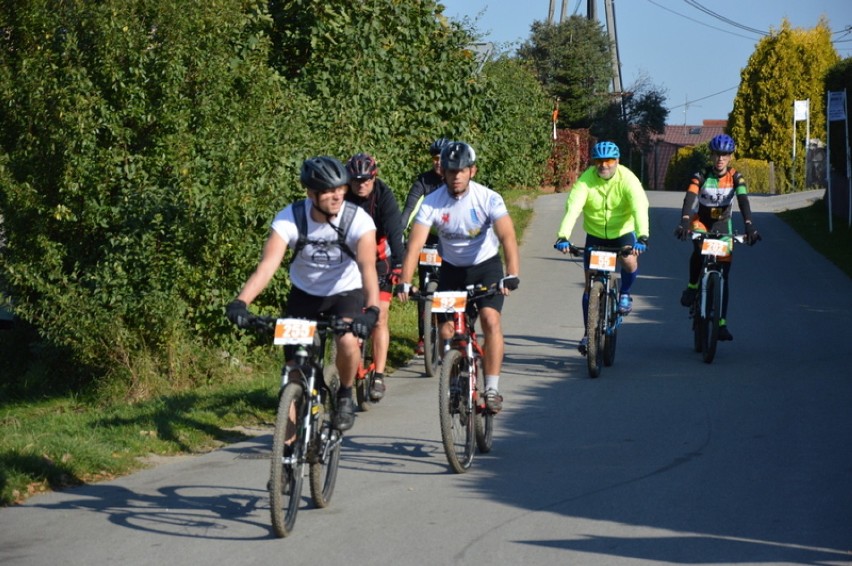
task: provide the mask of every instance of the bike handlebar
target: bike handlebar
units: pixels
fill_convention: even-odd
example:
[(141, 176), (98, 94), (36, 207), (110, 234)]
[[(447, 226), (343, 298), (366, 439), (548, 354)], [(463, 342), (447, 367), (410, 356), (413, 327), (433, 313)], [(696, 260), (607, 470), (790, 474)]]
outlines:
[[(468, 293), (468, 298), (472, 300), (479, 299), (501, 293), (497, 283), (488, 286), (481, 284), (468, 285), (464, 290)], [(408, 294), (411, 299), (426, 301), (431, 300), (433, 293), (426, 293), (415, 287), (412, 287)]]
[[(245, 321), (245, 323), (238, 325), (240, 328), (265, 332), (274, 332), (277, 320), (282, 317), (263, 315), (255, 315), (251, 314)], [(336, 316), (322, 317), (317, 319), (317, 329), (321, 331), (330, 330), (336, 334), (344, 334), (352, 331), (352, 323)]]
[(727, 233), (715, 231), (700, 231), (690, 230), (691, 237), (693, 240), (714, 239), (719, 239), (730, 238), (739, 243), (744, 243), (747, 235), (735, 233)]
[[(632, 253), (634, 249), (632, 245), (620, 247), (596, 246), (578, 246), (570, 245), (569, 251), (572, 255), (577, 256), (583, 253), (587, 250), (597, 250), (618, 253), (624, 257), (626, 257)], [(554, 244), (554, 248), (556, 248), (556, 244)]]

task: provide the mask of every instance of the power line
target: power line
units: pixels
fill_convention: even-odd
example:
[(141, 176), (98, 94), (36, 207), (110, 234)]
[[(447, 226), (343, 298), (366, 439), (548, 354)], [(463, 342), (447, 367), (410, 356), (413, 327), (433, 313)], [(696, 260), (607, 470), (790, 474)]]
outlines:
[(696, 102), (700, 101), (717, 96), (738, 88), (739, 84), (726, 89), (703, 97), (692, 100), (680, 105), (668, 107), (669, 110), (674, 110), (686, 106), (691, 105)]
[(652, 0), (646, 0), (650, 3), (664, 10), (683, 18), (703, 26), (725, 33), (753, 41), (754, 38), (737, 33), (732, 30), (714, 26), (698, 20), (673, 10)]
[(684, 0), (685, 3), (701, 11), (706, 14), (727, 24), (744, 30), (753, 33), (764, 36), (769, 35), (768, 32), (747, 26), (719, 14), (705, 7), (696, 0)]

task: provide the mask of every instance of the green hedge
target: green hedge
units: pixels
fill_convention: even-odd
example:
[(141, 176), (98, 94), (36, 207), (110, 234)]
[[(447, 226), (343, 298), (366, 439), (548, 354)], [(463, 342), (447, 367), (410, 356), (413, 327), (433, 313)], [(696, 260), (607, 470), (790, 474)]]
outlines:
[[(415, 175), (429, 166), (428, 145), (435, 137), (452, 137), (473, 142), (482, 160), (481, 179), (495, 188), (538, 183), (546, 156), (548, 108), (544, 94), (527, 71), (503, 60), (482, 70), (467, 47), (474, 34), (444, 19), (434, 0), (351, 2), (229, 0), (185, 6), (172, 0), (33, 1), (0, 0), (0, 159), (0, 210), (7, 244), (0, 255), (0, 276), (14, 300), (14, 312), (38, 331), (45, 344), (63, 352), (60, 376), (77, 369), (134, 399), (153, 394), (162, 387), (184, 387), (218, 378), (217, 360), (229, 364), (249, 342), (224, 321), (223, 308), (255, 266), (273, 214), (304, 194), (297, 180), (300, 163), (310, 155), (329, 154), (344, 159), (361, 150), (376, 154), (382, 174), (402, 199)], [(284, 270), (254, 306), (265, 312), (277, 312), (286, 300), (288, 281)]]

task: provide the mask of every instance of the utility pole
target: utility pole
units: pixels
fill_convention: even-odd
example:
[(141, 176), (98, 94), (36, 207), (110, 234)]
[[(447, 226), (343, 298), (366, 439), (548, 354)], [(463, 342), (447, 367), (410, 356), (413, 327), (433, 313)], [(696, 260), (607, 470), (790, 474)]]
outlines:
[(556, 0), (550, 0), (549, 5), (549, 7), (547, 23), (551, 25), (553, 24), (554, 17), (555, 5)]
[(597, 20), (596, 0), (587, 0), (587, 19), (592, 20)]
[(564, 23), (566, 19), (566, 17), (567, 9), (566, 11), (567, 5), (569, 0), (562, 0), (561, 11), (560, 19), (560, 23)]
[(613, 92), (622, 108), (622, 115), (623, 113), (622, 82), (620, 60), (618, 46), (614, 0), (605, 0), (605, 9), (607, 29), (612, 49)]

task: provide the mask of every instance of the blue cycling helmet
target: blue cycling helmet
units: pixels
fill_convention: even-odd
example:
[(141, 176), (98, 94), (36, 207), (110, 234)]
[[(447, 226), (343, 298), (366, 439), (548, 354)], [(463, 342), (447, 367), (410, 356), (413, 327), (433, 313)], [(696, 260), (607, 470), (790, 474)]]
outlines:
[(709, 146), (710, 150), (717, 153), (726, 154), (730, 154), (734, 153), (736, 146), (734, 140), (729, 136), (725, 134), (721, 134), (716, 136), (710, 141)]
[(603, 141), (596, 144), (593, 148), (591, 159), (618, 159), (620, 156), (620, 152), (618, 147), (615, 143), (608, 141)]

